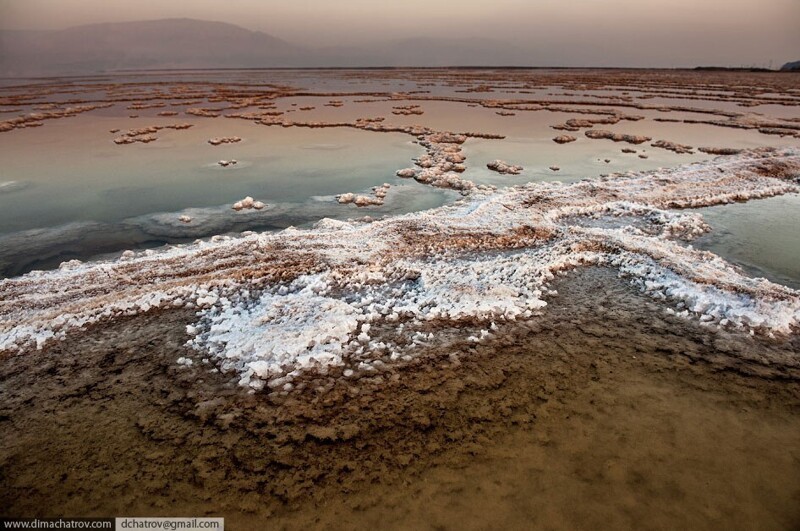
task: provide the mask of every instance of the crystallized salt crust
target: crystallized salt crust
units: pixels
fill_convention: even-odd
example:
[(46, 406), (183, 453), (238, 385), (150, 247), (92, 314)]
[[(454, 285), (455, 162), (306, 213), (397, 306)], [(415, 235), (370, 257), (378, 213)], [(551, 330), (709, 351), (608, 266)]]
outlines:
[(119, 260), (89, 263), (65, 262), (60, 269), (0, 281), (0, 351), (23, 352), (63, 338), (68, 331), (136, 314), (182, 307), (198, 309), (198, 321), (188, 327), (189, 343), (200, 356), (223, 371), (237, 371), (242, 386), (290, 390), (293, 378), (305, 370), (321, 370), (358, 358), (360, 370), (376, 370), (382, 364), (411, 359), (424, 350), (425, 326), (471, 324), (483, 331), (464, 339), (482, 341), (497, 323), (534, 318), (547, 309), (548, 285), (558, 273), (594, 265), (617, 268), (621, 276), (665, 305), (666, 311), (716, 327), (768, 335), (797, 333), (800, 322), (800, 292), (760, 279), (750, 278), (715, 254), (694, 249), (685, 242), (709, 230), (701, 215), (686, 209), (799, 192), (800, 151), (761, 149), (668, 170), (623, 173), (572, 184), (534, 183), (498, 191), (475, 189), (456, 204), (368, 223), (322, 220), (312, 229), (224, 237), (156, 251), (125, 252)]

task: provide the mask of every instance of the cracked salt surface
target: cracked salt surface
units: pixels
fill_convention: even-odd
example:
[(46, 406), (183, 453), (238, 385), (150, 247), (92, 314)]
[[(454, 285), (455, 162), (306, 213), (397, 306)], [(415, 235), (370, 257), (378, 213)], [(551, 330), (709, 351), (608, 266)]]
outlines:
[[(165, 250), (125, 254), (120, 260), (92, 263), (66, 262), (59, 271), (37, 272), (0, 282), (0, 351), (20, 352), (64, 337), (68, 331), (130, 315), (178, 307), (198, 308), (198, 321), (187, 330), (200, 359), (209, 359), (218, 370), (238, 372), (240, 385), (291, 391), (293, 379), (308, 369), (324, 373), (334, 366), (344, 366), (346, 374), (381, 371), (381, 367), (422, 355), (440, 327), (462, 327), (471, 340), (479, 342), (491, 336), (495, 323), (536, 318), (554, 294), (547, 286), (558, 274), (583, 266), (612, 266), (639, 288), (664, 304), (666, 310), (717, 327), (729, 327), (753, 334), (774, 335), (796, 334), (800, 323), (800, 292), (765, 280), (750, 277), (712, 253), (696, 250), (684, 243), (709, 230), (700, 214), (666, 209), (706, 206), (799, 192), (800, 152), (761, 149), (722, 159), (659, 171), (620, 174), (572, 184), (535, 183), (499, 191), (475, 190), (457, 204), (368, 223), (323, 220), (313, 229), (223, 237)], [(604, 226), (603, 218), (631, 221)]]

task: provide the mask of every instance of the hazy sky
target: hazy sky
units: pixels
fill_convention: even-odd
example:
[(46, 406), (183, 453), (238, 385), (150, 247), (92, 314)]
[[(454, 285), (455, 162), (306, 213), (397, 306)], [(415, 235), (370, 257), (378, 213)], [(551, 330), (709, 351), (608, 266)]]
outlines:
[(576, 66), (589, 65), (646, 66), (742, 65), (777, 66), (788, 60), (800, 60), (800, 0), (407, 0), (399, 1), (377, 0), (0, 0), (0, 26), (4, 29), (55, 29), (87, 23), (181, 17), (228, 22), (268, 33), (294, 43), (315, 46), (356, 45), (371, 41), (412, 37), (476, 37), (498, 39), (530, 52), (531, 64)]

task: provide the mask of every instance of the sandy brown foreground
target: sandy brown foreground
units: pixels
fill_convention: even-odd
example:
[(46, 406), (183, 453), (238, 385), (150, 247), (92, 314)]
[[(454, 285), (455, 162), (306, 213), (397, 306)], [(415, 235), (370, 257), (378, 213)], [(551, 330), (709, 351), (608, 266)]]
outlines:
[(44, 350), (0, 360), (0, 505), (3, 515), (222, 515), (229, 529), (385, 528), (401, 529), (797, 529), (800, 524), (800, 389), (797, 368), (739, 361), (757, 359), (760, 351), (797, 356), (798, 337), (774, 344), (722, 331), (712, 334), (699, 325), (674, 318), (606, 270), (590, 269), (570, 275), (556, 286), (560, 294), (540, 320), (503, 327), (492, 344), (453, 343), (447, 350), (422, 357), (416, 365), (340, 385), (321, 395), (279, 399), (247, 394), (224, 378), (175, 366), (187, 338), (176, 321), (192, 322), (190, 312), (141, 316), (78, 336)]

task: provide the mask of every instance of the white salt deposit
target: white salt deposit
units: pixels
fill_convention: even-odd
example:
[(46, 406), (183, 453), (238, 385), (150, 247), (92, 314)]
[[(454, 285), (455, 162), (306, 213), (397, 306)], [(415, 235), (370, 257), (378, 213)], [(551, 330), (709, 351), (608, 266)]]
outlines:
[(200, 309), (199, 320), (186, 329), (191, 345), (223, 371), (236, 371), (243, 386), (281, 390), (303, 371), (345, 365), (350, 374), (380, 372), (388, 363), (410, 361), (435, 339), (429, 328), (466, 323), (465, 335), (480, 343), (491, 338), (497, 323), (536, 318), (555, 294), (547, 286), (560, 272), (597, 264), (617, 268), (622, 276), (684, 318), (755, 334), (796, 334), (800, 325), (800, 292), (760, 279), (750, 278), (714, 254), (692, 249), (683, 242), (709, 230), (699, 214), (674, 210), (800, 192), (800, 151), (757, 150), (669, 170), (619, 174), (572, 184), (534, 183), (497, 192), (475, 187), (466, 198), (445, 207), (366, 223), (323, 220), (314, 229), (215, 237), (210, 241), (139, 253), (124, 253), (120, 260), (90, 263), (68, 262), (61, 269), (0, 281), (0, 351), (20, 352), (64, 338), (68, 331), (128, 316), (183, 306)]
[(260, 388), (266, 380), (285, 377), (289, 371), (341, 363), (343, 347), (359, 325), (356, 309), (346, 302), (325, 296), (328, 286), (320, 276), (298, 278), (286, 291), (280, 289), (278, 293), (266, 293), (254, 301), (246, 301), (236, 304), (226, 298), (203, 316), (201, 332), (192, 342), (195, 347), (218, 357), (222, 370), (235, 370), (242, 375), (240, 383)]
[(254, 200), (252, 197), (248, 196), (243, 199), (234, 203), (231, 208), (236, 211), (252, 209), (261, 210), (266, 206), (263, 202)]

